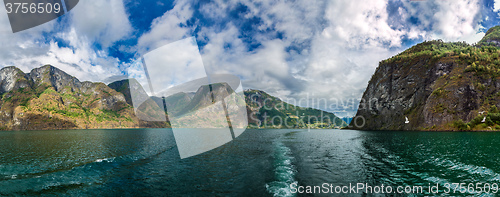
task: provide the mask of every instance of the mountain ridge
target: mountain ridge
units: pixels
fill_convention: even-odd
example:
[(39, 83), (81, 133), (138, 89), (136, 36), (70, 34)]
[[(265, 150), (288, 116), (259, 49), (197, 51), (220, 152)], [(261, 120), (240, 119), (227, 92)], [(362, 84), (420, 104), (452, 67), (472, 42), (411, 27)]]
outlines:
[[(60, 129), (106, 129), (121, 128), (167, 128), (171, 126), (169, 122), (144, 121), (139, 118), (133, 108), (130, 92), (130, 87), (137, 89), (142, 89), (141, 85), (135, 84), (130, 85), (128, 80), (116, 81), (107, 85), (101, 82), (82, 81), (51, 65), (45, 65), (38, 68), (32, 69), (29, 73), (25, 73), (17, 67), (11, 66), (0, 69), (0, 130), (37, 130)], [(179, 109), (186, 109), (184, 113), (202, 108), (209, 104), (206, 96), (215, 91), (221, 91), (215, 95), (224, 95), (232, 93), (227, 84), (213, 84), (210, 89), (200, 87), (198, 95), (194, 93), (187, 93), (176, 95), (180, 98), (170, 98)], [(278, 114), (282, 119), (290, 116), (283, 116), (285, 111), (246, 107), (247, 111), (253, 114), (283, 112)], [(316, 115), (321, 112), (335, 116), (330, 113), (314, 109), (301, 108), (306, 116), (310, 114)], [(303, 124), (285, 128), (330, 128), (324, 125), (320, 127), (313, 124)], [(158, 106), (163, 106), (161, 98), (151, 97)], [(259, 91), (263, 95), (272, 100), (280, 100), (263, 92)], [(253, 128), (283, 128), (285, 127), (265, 127), (249, 124)], [(244, 94), (248, 95), (258, 90), (253, 90)], [(199, 103), (190, 102), (199, 98)], [(261, 120), (262, 116), (257, 116), (257, 120)], [(340, 126), (346, 123), (338, 122)]]

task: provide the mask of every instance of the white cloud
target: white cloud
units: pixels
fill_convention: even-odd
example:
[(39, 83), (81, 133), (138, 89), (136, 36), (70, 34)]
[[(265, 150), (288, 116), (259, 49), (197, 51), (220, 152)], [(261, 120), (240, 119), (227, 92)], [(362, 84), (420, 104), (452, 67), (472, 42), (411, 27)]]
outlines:
[(497, 12), (500, 10), (500, 0), (494, 0), (494, 11)]
[[(122, 1), (113, 0), (99, 1), (90, 1), (86, 0), (79, 3), (69, 14), (62, 16), (62, 23), (55, 20), (27, 30), (18, 33), (6, 32), (2, 32), (2, 36), (0, 36), (0, 44), (2, 47), (0, 51), (0, 66), (15, 66), (21, 68), (24, 72), (28, 72), (32, 69), (46, 64), (50, 64), (57, 67), (81, 80), (101, 81), (107, 77), (114, 74), (120, 74), (118, 67), (122, 63), (116, 58), (111, 57), (107, 54), (106, 47), (110, 45), (114, 42), (127, 36), (132, 30)], [(5, 29), (10, 29), (9, 21), (4, 9), (0, 9), (0, 28)], [(63, 40), (67, 45), (60, 46), (53, 38)], [(99, 51), (93, 47), (94, 43), (100, 44), (104, 49)], [(53, 35), (53, 37), (44, 38), (44, 34)], [(70, 25), (62, 24), (67, 22)], [(53, 33), (61, 30), (59, 33)]]
[[(144, 61), (146, 64), (150, 79), (151, 79), (151, 85), (156, 93), (164, 91), (168, 88), (207, 76), (199, 51), (198, 46), (194, 37), (190, 37), (185, 39), (168, 44), (154, 50), (144, 55)], [(167, 94), (162, 96), (168, 96)]]
[(441, 8), (439, 12), (435, 13), (434, 18), (437, 22), (435, 24), (434, 28), (440, 32), (446, 38), (460, 38), (465, 35), (475, 33), (475, 26), (477, 26), (476, 20), (477, 14), (479, 11), (479, 0), (461, 0), (459, 1), (437, 1), (440, 8)]
[[(202, 52), (203, 61), (208, 73), (231, 73), (242, 77), (244, 81), (244, 85), (249, 85), (253, 88), (276, 91), (282, 90), (286, 87), (280, 82), (290, 80), (290, 76), (288, 64), (286, 60), (285, 46), (284, 42), (278, 39), (265, 42), (259, 50), (252, 52), (246, 48), (242, 40), (238, 38), (239, 30), (231, 24), (227, 28), (219, 32), (215, 32), (210, 28), (202, 30), (210, 41), (204, 48)], [(230, 45), (232, 48), (225, 48), (226, 45)]]
[(264, 30), (268, 28), (273, 28), (277, 31), (284, 33), (284, 40), (291, 42), (302, 42), (309, 39), (321, 29), (324, 15), (325, 12), (324, 7), (326, 3), (325, 1), (317, 1), (313, 2), (309, 1), (264, 1), (250, 2), (243, 2), (252, 10), (251, 14), (262, 18), (263, 22), (259, 29)]
[(183, 1), (175, 1), (177, 2), (174, 8), (164, 13), (163, 16), (157, 18), (153, 20), (150, 31), (144, 34), (139, 38), (138, 43), (138, 47), (141, 54), (150, 50), (181, 39), (190, 36), (191, 28), (186, 27), (182, 27), (181, 24), (185, 26), (187, 21), (192, 17), (193, 11), (190, 6), (190, 5)]
[(480, 3), (483, 1), (477, 0), (458, 0), (454, 1), (427, 1), (411, 2), (403, 1), (404, 6), (408, 12), (408, 15), (419, 19), (420, 25), (417, 26), (423, 33), (424, 29), (430, 29), (430, 31), (424, 33), (428, 39), (442, 39), (448, 41), (461, 41), (465, 38), (470, 38), (473, 34), (477, 34), (479, 27), (480, 14), (481, 8)]
[[(310, 99), (309, 104), (324, 98), (330, 102), (317, 107), (331, 111), (341, 110), (345, 107), (353, 113), (357, 106), (356, 102), (360, 97), (379, 61), (397, 53), (387, 48), (401, 46), (401, 38), (408, 32), (401, 30), (392, 29), (387, 22), (388, 16), (386, 11), (387, 1), (381, 0), (374, 1), (336, 1), (327, 3), (325, 13), (326, 27), (312, 37), (309, 61), (302, 72), (297, 72), (296, 77), (307, 81), (307, 89), (296, 94), (297, 99), (306, 97)], [(343, 102), (346, 106), (336, 106), (336, 101)]]
[(204, 5), (200, 7), (200, 12), (202, 12), (204, 16), (205, 17), (215, 19), (220, 19), (226, 16), (227, 12), (225, 11), (228, 9), (229, 5), (229, 3), (224, 1), (225, 0), (214, 0), (213, 3), (204, 4)]
[(80, 36), (86, 36), (91, 41), (95, 41), (101, 44), (104, 48), (108, 47), (113, 43), (125, 37), (129, 36), (133, 29), (128, 18), (123, 1), (124, 0), (101, 0), (97, 1), (85, 0), (81, 0), (75, 8), (70, 11), (72, 17), (71, 26), (73, 26)]
[(57, 43), (53, 41), (47, 44), (35, 44), (31, 50), (41, 50), (43, 53), (35, 54), (27, 54), (28, 51), (24, 51), (19, 55), (12, 56), (6, 65), (10, 65), (17, 66), (25, 72), (28, 72), (32, 69), (46, 64), (50, 64), (57, 67), (71, 75), (74, 76), (83, 81), (87, 80), (94, 81), (101, 81), (108, 76), (120, 74), (118, 67), (120, 61), (115, 58), (111, 58), (103, 51), (96, 51), (91, 47), (91, 43), (83, 37), (78, 37), (78, 35), (73, 28), (71, 31), (59, 34), (58, 37), (69, 42), (71, 47), (59, 47)]
[(406, 32), (392, 29), (387, 22), (388, 18), (387, 7), (387, 0), (374, 0), (372, 1), (339, 1), (331, 2), (327, 7), (325, 17), (328, 20), (329, 26), (324, 30), (330, 35), (334, 36), (337, 40), (342, 41), (337, 45), (345, 46), (351, 48), (368, 48), (386, 45), (398, 47), (401, 43), (401, 37)]
[(4, 9), (3, 3), (0, 7), (0, 66), (8, 65), (12, 65), (10, 62), (21, 57), (27, 58), (38, 55), (42, 54), (47, 49), (46, 45), (41, 44), (44, 40), (42, 34), (50, 31), (55, 28), (56, 21), (52, 21), (17, 33), (13, 33), (10, 24), (9, 19), (7, 16), (6, 9)]

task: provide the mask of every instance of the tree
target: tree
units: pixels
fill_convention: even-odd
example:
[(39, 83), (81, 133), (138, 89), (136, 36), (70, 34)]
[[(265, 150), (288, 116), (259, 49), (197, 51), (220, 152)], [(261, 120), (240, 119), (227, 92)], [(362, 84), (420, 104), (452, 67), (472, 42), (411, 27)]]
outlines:
[(492, 105), (490, 108), (489, 113), (499, 113), (499, 111), (497, 107), (495, 106), (497, 105)]

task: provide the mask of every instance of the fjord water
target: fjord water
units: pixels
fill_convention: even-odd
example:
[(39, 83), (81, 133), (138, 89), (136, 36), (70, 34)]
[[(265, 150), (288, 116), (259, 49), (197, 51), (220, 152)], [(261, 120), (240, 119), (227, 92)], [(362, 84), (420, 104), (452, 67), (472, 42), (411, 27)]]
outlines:
[(344, 130), (248, 130), (235, 140), (208, 152), (185, 159), (180, 159), (172, 132), (168, 129), (128, 129), (126, 130), (70, 130), (48, 131), (14, 131), (0, 132), (0, 195), (41, 195), (86, 196), (93, 195), (116, 196), (176, 196), (183, 195), (206, 196), (292, 196), (289, 186), (293, 183), (305, 186), (314, 186), (326, 183), (337, 185), (347, 185), (351, 183), (368, 183), (372, 185), (382, 184), (395, 186), (404, 185), (421, 185), (453, 183), (500, 183), (500, 171), (500, 137), (499, 133), (465, 132), (379, 132)]

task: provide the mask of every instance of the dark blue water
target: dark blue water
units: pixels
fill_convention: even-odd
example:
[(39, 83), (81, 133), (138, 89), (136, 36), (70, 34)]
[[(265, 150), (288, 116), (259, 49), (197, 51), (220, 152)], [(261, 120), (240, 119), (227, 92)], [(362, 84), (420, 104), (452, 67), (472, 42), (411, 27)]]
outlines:
[[(351, 183), (361, 183), (393, 185), (421, 185), (426, 186), (430, 184), (443, 186), (448, 183), (500, 183), (500, 135), (495, 133), (409, 132), (374, 132), (343, 130), (262, 130), (248, 130), (235, 140), (211, 151), (190, 158), (180, 159), (172, 132), (167, 129), (138, 129), (134, 130), (81, 130), (59, 131), (22, 131), (0, 132), (0, 195), (25, 196), (88, 196), (92, 195), (109, 196), (293, 196), (290, 189), (292, 183), (305, 186), (312, 186), (324, 184), (345, 185)], [(475, 193), (449, 194), (451, 195), (470, 195)], [(414, 196), (427, 195), (423, 193)], [(359, 193), (352, 196), (364, 195)], [(486, 196), (495, 194), (482, 194)]]

